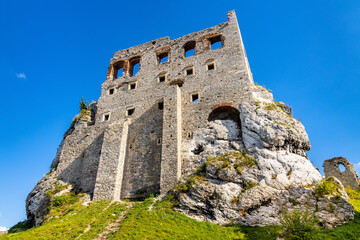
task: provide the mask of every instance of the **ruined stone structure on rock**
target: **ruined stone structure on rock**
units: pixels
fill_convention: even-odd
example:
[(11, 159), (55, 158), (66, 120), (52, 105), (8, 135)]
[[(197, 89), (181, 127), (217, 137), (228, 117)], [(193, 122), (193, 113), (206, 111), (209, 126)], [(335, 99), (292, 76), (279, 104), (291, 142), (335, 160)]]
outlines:
[[(117, 200), (144, 197), (154, 193), (165, 194), (180, 181), (180, 185), (202, 169), (202, 181), (193, 183), (196, 187), (187, 188), (187, 192), (179, 194), (179, 210), (192, 217), (221, 224), (236, 223), (253, 226), (279, 224), (279, 215), (287, 209), (304, 209), (309, 207), (314, 210), (324, 226), (333, 227), (348, 221), (354, 217), (353, 207), (347, 202), (346, 192), (339, 188), (342, 200), (330, 211), (328, 207), (333, 196), (316, 199), (313, 190), (303, 186), (315, 186), (323, 178), (309, 160), (306, 153), (311, 147), (307, 134), (303, 125), (291, 115), (291, 109), (281, 102), (274, 102), (271, 92), (254, 83), (234, 11), (229, 11), (228, 22), (172, 40), (167, 37), (116, 52), (111, 60), (106, 79), (102, 86), (99, 100), (90, 104), (90, 109), (83, 111), (75, 118), (71, 127), (65, 134), (52, 165), (52, 170), (37, 185), (29, 195), (26, 202), (28, 221), (31, 226), (38, 225), (45, 219), (50, 201), (46, 193), (59, 185), (66, 185), (66, 191), (82, 191), (87, 193), (88, 200)], [(228, 159), (225, 165), (220, 162), (208, 161), (209, 155), (218, 156), (229, 153), (254, 158), (252, 167), (243, 166), (239, 159)]]
[[(133, 198), (152, 193), (166, 192), (175, 184), (183, 174), (195, 169), (196, 165), (185, 158), (182, 146), (193, 137), (193, 132), (206, 126), (208, 120), (216, 119), (221, 112), (238, 115), (238, 107), (240, 103), (250, 101), (249, 87), (253, 84), (248, 63), (234, 10), (228, 13), (228, 22), (172, 40), (167, 37), (154, 40), (147, 43), (116, 52), (111, 60), (106, 81), (102, 84), (100, 100), (91, 105), (96, 111), (93, 117), (93, 123), (75, 130), (80, 133), (67, 135), (61, 147), (61, 153), (56, 161), (59, 178), (65, 181), (74, 183), (82, 189), (93, 194), (93, 200)], [(192, 52), (193, 56), (187, 56)]]
[[(336, 157), (331, 159), (325, 160), (323, 165), (324, 169), (325, 176), (328, 177), (333, 176), (340, 180), (345, 187), (349, 186), (354, 189), (358, 189), (360, 185), (360, 182), (356, 172), (353, 167), (353, 166), (350, 161), (343, 157)], [(341, 165), (344, 167), (344, 171), (341, 171), (340, 167)]]

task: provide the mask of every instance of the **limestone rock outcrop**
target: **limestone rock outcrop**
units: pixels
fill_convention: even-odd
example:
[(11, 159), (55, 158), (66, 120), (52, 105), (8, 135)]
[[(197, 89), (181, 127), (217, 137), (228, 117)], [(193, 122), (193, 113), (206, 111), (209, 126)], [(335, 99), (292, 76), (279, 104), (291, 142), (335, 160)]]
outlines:
[[(336, 193), (322, 196), (315, 195), (315, 190), (322, 178), (319, 172), (307, 158), (306, 151), (310, 149), (308, 137), (302, 124), (282, 108), (282, 103), (260, 101), (253, 104), (241, 104), (239, 108), (241, 123), (240, 129), (234, 120), (217, 119), (209, 122), (208, 127), (195, 133), (188, 146), (196, 146), (202, 150), (197, 159), (197, 166), (200, 170), (186, 178), (173, 190), (179, 201), (178, 211), (182, 212), (193, 218), (221, 224), (233, 223), (254, 226), (277, 224), (282, 213), (296, 209), (312, 211), (318, 217), (322, 225), (329, 228), (340, 225), (354, 218), (354, 209), (347, 201), (348, 197), (341, 184), (338, 180), (334, 179), (338, 187)], [(191, 155), (189, 151), (185, 157)]]
[(35, 226), (40, 224), (44, 222), (44, 219), (48, 212), (48, 208), (50, 203), (50, 197), (46, 194), (57, 186), (66, 184), (57, 180), (53, 171), (47, 175), (40, 181), (38, 183), (33, 190), (28, 196), (26, 200), (27, 219), (30, 226)]

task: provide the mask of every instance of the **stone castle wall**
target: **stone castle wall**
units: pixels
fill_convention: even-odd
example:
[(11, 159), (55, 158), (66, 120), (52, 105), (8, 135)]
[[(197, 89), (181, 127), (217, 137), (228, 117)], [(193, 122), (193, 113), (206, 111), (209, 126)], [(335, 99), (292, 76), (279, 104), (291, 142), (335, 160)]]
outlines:
[[(106, 80), (101, 87), (101, 96), (94, 106), (93, 123), (77, 125), (75, 130), (65, 138), (53, 163), (60, 179), (75, 184), (79, 188), (92, 194), (94, 200), (128, 198), (139, 197), (153, 193), (165, 193), (185, 174), (189, 173), (199, 166), (203, 157), (200, 153), (194, 153), (188, 150), (197, 146), (191, 146), (193, 135), (203, 129), (208, 128), (210, 112), (223, 107), (238, 109), (241, 103), (252, 101), (252, 79), (235, 12), (231, 10), (228, 14), (228, 22), (172, 40), (167, 37), (116, 52), (111, 60)], [(221, 48), (211, 50), (211, 42), (221, 41)], [(185, 58), (185, 49), (194, 48), (195, 54)], [(133, 75), (133, 65), (140, 63), (140, 70)], [(166, 54), (169, 61), (161, 63), (159, 59)], [(197, 97), (199, 101), (192, 101)]]

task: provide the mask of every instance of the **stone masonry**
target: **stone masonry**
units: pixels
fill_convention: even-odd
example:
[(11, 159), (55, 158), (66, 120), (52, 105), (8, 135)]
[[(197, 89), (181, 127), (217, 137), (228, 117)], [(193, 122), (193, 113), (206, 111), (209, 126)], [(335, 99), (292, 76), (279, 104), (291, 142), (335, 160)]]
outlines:
[[(101, 88), (101, 96), (98, 101), (91, 104), (93, 114), (90, 122), (82, 121), (67, 132), (52, 166), (56, 168), (58, 179), (71, 183), (80, 190), (90, 193), (93, 200), (133, 198), (145, 196), (152, 193), (165, 193), (176, 184), (182, 175), (190, 172), (198, 167), (199, 163), (193, 163), (193, 157), (187, 155), (183, 145), (190, 141), (193, 135), (198, 129), (206, 127), (211, 114), (232, 111), (237, 111), (239, 105), (252, 99), (251, 89), (253, 83), (235, 12), (231, 10), (228, 14), (228, 22), (172, 40), (167, 37), (154, 40), (140, 45), (116, 52), (111, 60), (106, 79)], [(217, 49), (213, 49), (216, 44), (220, 45)], [(193, 56), (187, 56), (193, 50)], [(140, 70), (135, 72), (138, 65)]]
[[(336, 158), (329, 159), (324, 161), (323, 168), (324, 166), (324, 172), (326, 177), (333, 176), (340, 180), (345, 187), (349, 186), (354, 189), (358, 189), (360, 185), (360, 182), (358, 177), (353, 167), (353, 166), (346, 158), (342, 157), (334, 157)], [(341, 165), (343, 165), (345, 169), (344, 171), (341, 171), (339, 167)]]

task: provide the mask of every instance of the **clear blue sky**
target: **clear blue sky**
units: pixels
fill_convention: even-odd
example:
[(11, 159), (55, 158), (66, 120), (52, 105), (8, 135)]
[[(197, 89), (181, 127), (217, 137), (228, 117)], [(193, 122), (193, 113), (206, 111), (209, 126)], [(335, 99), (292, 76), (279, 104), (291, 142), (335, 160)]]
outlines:
[(157, 1), (21, 1), (2, 0), (0, 4), (0, 86), (2, 98), (0, 125), (0, 226), (9, 227), (25, 218), (25, 199), (36, 183), (49, 171), (49, 167), (64, 134), (78, 110), (78, 101), (82, 96), (89, 100), (97, 100), (100, 95), (100, 85), (105, 79), (109, 61), (115, 51), (166, 36), (172, 39), (227, 21), (226, 11), (235, 9), (252, 71), (256, 82), (272, 90), (277, 101), (283, 101), (293, 107), (295, 117), (302, 119), (313, 145), (308, 158), (322, 171), (322, 163), (326, 159), (338, 156), (345, 156), (354, 164), (360, 164), (360, 80), (360, 1), (337, 0), (257, 1)]

